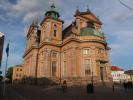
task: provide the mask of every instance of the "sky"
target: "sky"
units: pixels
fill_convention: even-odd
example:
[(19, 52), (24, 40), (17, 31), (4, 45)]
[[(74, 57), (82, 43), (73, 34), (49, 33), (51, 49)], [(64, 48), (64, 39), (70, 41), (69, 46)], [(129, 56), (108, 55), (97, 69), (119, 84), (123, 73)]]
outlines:
[[(22, 57), (24, 53), (26, 42), (26, 36), (29, 25), (32, 23), (33, 19), (37, 18), (38, 17), (40, 21), (44, 18), (44, 15), (50, 5), (54, 2), (55, 5), (57, 9), (60, 14), (60, 19), (64, 20), (64, 28), (70, 24), (74, 19), (74, 15), (77, 8), (78, 7), (80, 11), (85, 11), (89, 6), (89, 8), (95, 15), (99, 17), (103, 24), (102, 29), (103, 32), (105, 33), (108, 44), (111, 49), (110, 52), (110, 61), (111, 65), (114, 65), (121, 66), (124, 70), (133, 69), (133, 12), (132, 10), (127, 8), (120, 3), (119, 0), (0, 0), (0, 32), (3, 32), (5, 35), (5, 40), (3, 54), (2, 66), (1, 66), (3, 71), (4, 70), (6, 61), (6, 55), (5, 50), (8, 42), (10, 42), (10, 52), (9, 56), (8, 65), (9, 67), (14, 65), (23, 63), (23, 59)], [(133, 0), (120, 0), (123, 2), (131, 8), (133, 8)]]

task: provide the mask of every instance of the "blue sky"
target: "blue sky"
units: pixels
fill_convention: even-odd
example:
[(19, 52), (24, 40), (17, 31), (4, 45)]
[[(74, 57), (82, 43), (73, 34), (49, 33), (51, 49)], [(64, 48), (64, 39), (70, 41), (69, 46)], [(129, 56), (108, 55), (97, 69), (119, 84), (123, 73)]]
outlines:
[[(41, 21), (44, 17), (44, 14), (48, 8), (49, 5), (54, 1), (55, 5), (57, 8), (59, 12), (61, 17), (59, 17), (65, 21), (64, 26), (65, 27), (71, 23), (74, 19), (74, 15), (77, 5), (81, 11), (86, 11), (88, 5), (90, 9), (97, 17), (98, 15), (103, 24), (102, 30), (106, 35), (108, 43), (111, 48), (110, 53), (110, 61), (111, 65), (116, 65), (120, 66), (125, 69), (133, 69), (133, 11), (130, 10), (125, 7), (117, 0), (0, 0), (0, 31), (4, 33), (5, 34), (5, 38), (4, 53), (2, 63), (2, 68), (3, 70), (5, 66), (6, 58), (5, 49), (8, 41), (10, 41), (10, 54), (9, 59), (8, 66), (12, 66), (23, 62), (23, 58), (22, 58), (25, 48), (26, 42), (26, 38), (25, 38), (28, 26), (31, 24), (32, 20), (38, 17)], [(120, 0), (122, 1), (126, 4), (132, 8), (133, 8), (133, 0)]]

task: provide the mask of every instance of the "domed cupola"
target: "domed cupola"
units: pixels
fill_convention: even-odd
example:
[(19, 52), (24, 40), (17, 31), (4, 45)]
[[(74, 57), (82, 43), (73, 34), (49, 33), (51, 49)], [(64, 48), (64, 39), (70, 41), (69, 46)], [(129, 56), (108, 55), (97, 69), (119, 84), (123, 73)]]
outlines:
[(87, 22), (87, 27), (81, 28), (80, 33), (81, 36), (93, 36), (104, 37), (104, 33), (101, 32), (95, 29), (94, 24), (91, 22)]
[(58, 19), (60, 16), (56, 9), (54, 4), (52, 4), (49, 9), (45, 14), (46, 17), (50, 17), (54, 19)]

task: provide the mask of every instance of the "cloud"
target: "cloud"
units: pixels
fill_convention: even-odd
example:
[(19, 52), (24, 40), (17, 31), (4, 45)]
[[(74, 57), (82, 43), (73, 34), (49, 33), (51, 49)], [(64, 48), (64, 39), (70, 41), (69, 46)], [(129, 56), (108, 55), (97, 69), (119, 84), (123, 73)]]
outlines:
[(0, 9), (6, 11), (10, 8), (11, 4), (8, 0), (0, 0)]
[[(133, 34), (132, 36), (133, 28), (132, 30), (133, 22), (133, 18), (132, 20), (133, 13), (128, 9), (121, 5), (118, 1), (119, 0), (100, 0), (102, 1), (96, 0), (54, 0), (55, 4), (59, 11), (61, 16), (60, 18), (64, 20), (64, 27), (68, 26), (73, 20), (74, 18), (73, 16), (76, 10), (76, 6), (79, 6), (80, 11), (82, 11), (86, 10), (87, 6), (88, 5), (90, 9), (94, 14), (98, 15), (103, 23), (103, 31), (106, 33), (108, 42), (109, 42), (109, 46), (112, 48), (110, 52), (111, 56), (111, 60), (112, 64), (117, 64), (126, 65), (124, 64), (130, 65), (132, 64), (129, 59), (129, 58), (133, 58), (132, 52), (133, 50), (132, 43)], [(14, 64), (23, 60), (20, 58), (22, 57), (22, 53), (24, 52), (25, 43), (23, 43), (25, 40), (25, 34), (29, 25), (34, 18), (39, 17), (40, 21), (44, 18), (44, 13), (46, 12), (51, 1), (47, 0), (16, 0), (16, 2), (9, 2), (9, 0), (0, 0), (0, 20), (1, 20), (6, 23), (6, 25), (0, 24), (3, 25), (0, 29), (5, 31), (3, 32), (5, 32), (8, 39), (13, 43), (12, 48), (16, 48), (15, 49), (11, 51), (11, 55), (16, 57), (10, 60), (11, 61), (10, 63)], [(131, 7), (132, 7), (133, 0), (125, 0), (127, 1), (122, 0)], [(15, 52), (18, 47), (19, 47), (18, 52)], [(17, 56), (18, 57), (19, 60), (17, 60)], [(16, 58), (16, 62), (15, 61)]]
[[(122, 21), (126, 21), (128, 19), (132, 18), (133, 14), (133, 12), (130, 11), (126, 9), (127, 10), (121, 11), (118, 12), (120, 13), (116, 12), (115, 12), (112, 14), (107, 18), (108, 22), (112, 22), (113, 20), (113, 22)], [(125, 15), (125, 13), (126, 13), (126, 14)]]
[(28, 13), (24, 16), (23, 21), (25, 23), (30, 23), (35, 19), (40, 16), (41, 13), (39, 12), (30, 12)]
[(48, 2), (43, 0), (17, 0), (16, 3), (11, 3), (7, 0), (2, 0), (0, 6), (1, 9), (2, 7), (1, 11), (2, 9), (5, 13), (4, 16), (5, 16), (12, 19), (12, 18), (17, 19), (15, 18), (20, 18), (22, 19), (24, 23), (29, 23), (29, 20), (33, 19), (33, 18), (42, 14), (45, 9), (46, 11), (46, 9), (48, 6)]
[(133, 41), (132, 42), (133, 35), (133, 31), (127, 30), (117, 30), (119, 31), (115, 31), (112, 36), (114, 36), (111, 38), (115, 38), (114, 41), (111, 42), (109, 46), (111, 47), (110, 54), (112, 64), (115, 64), (123, 66), (123, 68), (127, 69), (132, 67), (133, 64), (131, 60), (133, 56), (132, 52), (133, 50), (133, 45), (132, 47)]

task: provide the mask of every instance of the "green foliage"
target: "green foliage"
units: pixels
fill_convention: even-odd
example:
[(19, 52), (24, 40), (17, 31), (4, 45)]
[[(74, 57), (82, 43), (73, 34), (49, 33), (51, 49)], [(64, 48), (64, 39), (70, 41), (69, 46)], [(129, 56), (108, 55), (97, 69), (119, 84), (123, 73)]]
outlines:
[(6, 77), (10, 80), (8, 81), (12, 81), (13, 69), (13, 67), (9, 67), (11, 68), (8, 68), (6, 75)]

